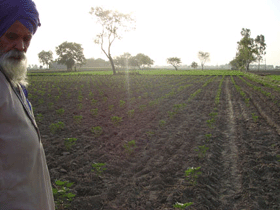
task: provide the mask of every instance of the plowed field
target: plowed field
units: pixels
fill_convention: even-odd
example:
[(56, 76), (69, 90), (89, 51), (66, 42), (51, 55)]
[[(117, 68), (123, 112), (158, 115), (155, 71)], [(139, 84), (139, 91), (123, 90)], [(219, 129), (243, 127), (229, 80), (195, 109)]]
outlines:
[[(137, 75), (131, 76), (96, 76), (85, 75), (81, 76), (31, 76), (29, 89), (30, 97), (41, 133), (53, 188), (57, 188), (55, 180), (74, 182), (68, 191), (76, 195), (72, 201), (57, 205), (58, 209), (63, 209), (69, 203), (68, 209), (87, 210), (99, 209), (120, 210), (174, 209), (173, 205), (177, 202), (182, 203), (194, 202), (188, 209), (280, 209), (280, 88), (278, 84), (270, 83), (260, 77), (238, 76), (166, 76)], [(64, 141), (70, 138), (76, 139), (75, 144), (67, 148)], [(59, 122), (65, 126), (60, 126), (51, 125)], [(193, 178), (187, 171), (195, 173)]]

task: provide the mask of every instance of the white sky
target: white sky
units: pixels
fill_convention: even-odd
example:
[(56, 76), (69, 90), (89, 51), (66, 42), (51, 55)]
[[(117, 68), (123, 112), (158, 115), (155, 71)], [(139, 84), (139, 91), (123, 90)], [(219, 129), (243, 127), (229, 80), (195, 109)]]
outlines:
[(197, 57), (198, 51), (209, 52), (211, 61), (205, 65), (217, 65), (229, 63), (234, 58), (236, 53), (237, 43), (241, 38), (240, 32), (242, 28), (247, 28), (251, 30), (251, 37), (255, 39), (257, 35), (263, 34), (267, 45), (266, 54), (266, 63), (272, 65), (280, 65), (280, 0), (170, 0), (166, 1), (152, 0), (81, 0), (77, 1), (61, 0), (34, 0), (40, 15), (41, 25), (33, 38), (27, 54), (29, 60), (29, 64), (39, 64), (38, 57), (38, 53), (43, 50), (47, 51), (52, 50), (56, 59), (55, 47), (66, 41), (80, 43), (84, 49), (84, 54), (86, 58), (101, 58), (108, 60), (101, 50), (99, 45), (93, 44), (94, 37), (100, 32), (99, 27), (94, 16), (89, 14), (91, 7), (101, 6), (105, 9), (117, 10), (123, 13), (131, 13), (136, 20), (136, 29), (125, 34), (122, 40), (116, 40), (112, 46), (112, 56), (117, 56), (127, 52), (133, 55), (140, 53), (144, 53), (154, 60), (156, 65), (166, 65), (166, 58), (171, 57), (177, 57), (181, 58), (182, 63), (189, 65), (194, 61), (200, 63)]

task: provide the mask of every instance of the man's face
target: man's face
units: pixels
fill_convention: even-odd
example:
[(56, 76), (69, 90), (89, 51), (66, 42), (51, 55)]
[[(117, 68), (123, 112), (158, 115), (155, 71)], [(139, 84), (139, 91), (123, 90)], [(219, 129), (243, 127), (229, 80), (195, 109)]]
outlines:
[(0, 39), (0, 56), (12, 50), (16, 50), (21, 52), (25, 52), (26, 53), (30, 43), (32, 36), (31, 32), (21, 23), (19, 21), (15, 21), (15, 22), (6, 32)]

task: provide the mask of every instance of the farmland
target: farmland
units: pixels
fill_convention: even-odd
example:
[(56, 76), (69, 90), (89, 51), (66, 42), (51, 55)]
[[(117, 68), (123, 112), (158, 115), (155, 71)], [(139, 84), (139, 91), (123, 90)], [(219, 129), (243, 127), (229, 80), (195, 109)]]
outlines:
[(61, 210), (69, 204), (69, 209), (89, 210), (96, 209), (144, 209), (176, 209), (172, 206), (177, 202), (193, 204), (187, 209), (280, 209), (280, 91), (279, 82), (270, 78), (236, 72), (209, 71), (208, 73), (176, 73), (163, 75), (159, 73), (148, 72), (140, 75), (125, 75), (79, 74), (74, 75), (44, 74), (33, 74), (29, 76), (29, 95), (41, 134), (53, 187), (57, 190), (56, 180), (74, 183), (67, 191), (76, 195), (71, 202), (57, 197), (56, 200), (65, 200), (56, 206)]

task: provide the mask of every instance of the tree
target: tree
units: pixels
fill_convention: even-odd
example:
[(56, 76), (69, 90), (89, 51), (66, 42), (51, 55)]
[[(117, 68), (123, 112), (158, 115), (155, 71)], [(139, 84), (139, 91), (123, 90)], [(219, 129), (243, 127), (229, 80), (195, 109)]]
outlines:
[(173, 65), (171, 66), (175, 67), (175, 68), (177, 72), (177, 67), (179, 67), (181, 63), (181, 59), (177, 57), (169, 57), (171, 58), (167, 58), (167, 63)]
[(124, 68), (128, 68), (129, 64), (129, 61), (131, 58), (132, 57), (130, 53), (125, 53), (122, 55), (118, 56), (114, 58), (114, 63), (117, 67)]
[(241, 35), (242, 37), (238, 44), (236, 56), (230, 63), (232, 67), (236, 69), (249, 71), (249, 67), (250, 63), (254, 62), (257, 60), (260, 62), (262, 59), (262, 55), (264, 55), (266, 46), (265, 42), (264, 37), (263, 35), (258, 36), (255, 40), (249, 36), (251, 36), (251, 34), (250, 29), (248, 29), (242, 28)]
[(195, 69), (199, 66), (198, 65), (196, 62), (192, 62), (191, 67)]
[(258, 35), (255, 40), (256, 47), (258, 51), (257, 56), (257, 61), (259, 62), (258, 65), (258, 71), (260, 67), (260, 63), (262, 60), (262, 55), (265, 55), (266, 54), (265, 49), (266, 51), (265, 37), (262, 35)]
[(84, 63), (85, 65), (85, 58), (83, 53), (83, 49), (80, 44), (72, 42), (66, 42), (68, 41), (64, 42), (56, 48), (56, 54), (59, 56), (57, 60), (56, 60), (59, 64), (63, 64), (67, 66), (67, 70), (70, 71), (72, 71), (73, 66), (77, 64), (77, 65), (82, 66)]
[(149, 67), (154, 64), (154, 61), (148, 56), (144, 54), (140, 53), (137, 54), (137, 55), (133, 57), (131, 63), (136, 65), (139, 69), (146, 67)]
[(199, 58), (201, 62), (202, 69), (203, 71), (204, 64), (209, 61), (210, 61), (210, 53), (209, 52), (205, 52), (199, 51), (198, 54), (198, 58)]
[[(113, 74), (116, 74), (115, 66), (114, 65), (114, 61), (111, 55), (111, 47), (113, 42), (117, 39), (122, 39), (121, 34), (123, 30), (125, 32), (132, 28), (128, 27), (135, 21), (131, 18), (131, 16), (127, 14), (123, 14), (116, 11), (106, 10), (100, 7), (94, 7), (96, 8), (91, 8), (90, 14), (94, 14), (95, 15), (97, 19), (97, 23), (99, 23), (102, 27), (102, 32), (97, 35), (95, 40), (93, 41), (97, 44), (100, 44), (101, 48), (101, 49), (109, 60), (111, 64), (113, 72)], [(106, 40), (108, 45), (107, 52), (104, 47), (104, 42), (106, 42)]]
[(47, 51), (42, 50), (44, 51), (42, 51), (38, 54), (39, 60), (39, 62), (43, 64), (43, 65), (47, 65), (49, 69), (50, 67), (50, 65), (53, 61), (53, 52), (51, 51), (45, 52)]

